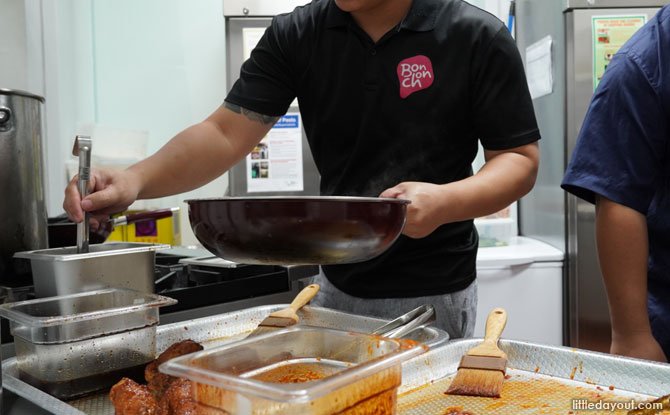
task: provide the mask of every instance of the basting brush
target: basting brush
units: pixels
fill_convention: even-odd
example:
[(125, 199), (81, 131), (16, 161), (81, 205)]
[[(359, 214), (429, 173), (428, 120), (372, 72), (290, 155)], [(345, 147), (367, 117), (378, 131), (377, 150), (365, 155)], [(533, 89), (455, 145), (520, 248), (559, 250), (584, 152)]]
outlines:
[(319, 290), (319, 285), (315, 284), (311, 284), (302, 289), (288, 307), (274, 312), (267, 316), (248, 337), (255, 336), (271, 331), (297, 324), (300, 319), (296, 313), (296, 312), (313, 298)]
[(507, 355), (496, 345), (506, 325), (507, 315), (504, 309), (496, 308), (489, 314), (486, 324), (484, 341), (479, 345), (467, 351), (461, 360), (457, 374), (447, 390), (447, 394), (463, 395), (487, 397), (500, 397), (507, 363)]

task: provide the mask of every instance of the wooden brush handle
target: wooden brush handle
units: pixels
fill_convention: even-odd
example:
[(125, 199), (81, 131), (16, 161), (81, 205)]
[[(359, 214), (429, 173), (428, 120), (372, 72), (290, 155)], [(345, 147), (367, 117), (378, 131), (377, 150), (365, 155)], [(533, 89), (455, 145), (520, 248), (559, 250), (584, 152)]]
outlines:
[(301, 290), (291, 303), (290, 308), (297, 312), (300, 308), (306, 304), (316, 295), (319, 290), (320, 286), (316, 284), (312, 284), (307, 286)]
[(495, 308), (488, 316), (486, 324), (484, 342), (471, 350), (466, 354), (471, 355), (486, 356), (501, 357), (507, 357), (498, 347), (497, 344), (505, 327), (507, 319), (507, 314), (505, 310), (501, 308)]
[(497, 308), (491, 311), (487, 319), (485, 330), (485, 341), (490, 342), (496, 344), (501, 336), (506, 325), (507, 318), (507, 314), (505, 310), (501, 308)]

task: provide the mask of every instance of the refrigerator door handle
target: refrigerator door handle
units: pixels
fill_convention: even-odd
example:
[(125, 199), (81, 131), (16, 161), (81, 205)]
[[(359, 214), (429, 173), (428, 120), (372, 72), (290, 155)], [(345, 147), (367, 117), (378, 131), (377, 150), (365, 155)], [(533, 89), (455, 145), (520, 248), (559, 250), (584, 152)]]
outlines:
[(480, 270), (505, 269), (513, 268), (518, 266), (529, 265), (535, 262), (535, 259), (531, 257), (514, 257), (507, 259), (497, 259), (494, 261), (488, 261), (484, 264), (477, 264), (477, 269)]

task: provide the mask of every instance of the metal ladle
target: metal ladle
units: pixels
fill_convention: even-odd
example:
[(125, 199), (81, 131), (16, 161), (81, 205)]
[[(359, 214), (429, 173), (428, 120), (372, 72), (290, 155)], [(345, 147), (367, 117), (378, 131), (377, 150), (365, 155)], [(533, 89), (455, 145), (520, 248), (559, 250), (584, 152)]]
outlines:
[[(82, 136), (78, 135), (76, 137), (73, 149), (73, 155), (79, 157), (78, 182), (78, 187), (80, 194), (82, 200), (88, 195), (88, 186), (90, 178), (90, 167), (91, 159), (92, 141), (89, 136)], [(77, 224), (77, 253), (89, 253), (89, 213), (84, 211), (84, 220)]]

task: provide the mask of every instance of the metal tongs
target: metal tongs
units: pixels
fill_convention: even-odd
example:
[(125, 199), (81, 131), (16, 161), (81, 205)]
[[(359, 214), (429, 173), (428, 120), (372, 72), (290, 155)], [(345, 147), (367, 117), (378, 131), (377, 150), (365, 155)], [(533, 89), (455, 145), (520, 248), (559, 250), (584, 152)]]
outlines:
[[(435, 311), (433, 305), (422, 305), (379, 327), (368, 334), (372, 334), (390, 338), (399, 338), (415, 330), (426, 326), (435, 320)], [(352, 342), (334, 353), (330, 358), (334, 359), (347, 353), (350, 353), (356, 344), (356, 342)]]
[(379, 327), (369, 334), (373, 334), (391, 338), (399, 338), (419, 328), (426, 326), (436, 320), (434, 306), (430, 305), (422, 305), (395, 319)]
[[(75, 140), (73, 150), (73, 155), (79, 157), (78, 182), (78, 187), (80, 194), (82, 200), (88, 195), (88, 186), (90, 179), (90, 169), (91, 159), (92, 141), (90, 137), (78, 135)], [(89, 253), (89, 213), (84, 211), (84, 220), (77, 224), (77, 253)]]

